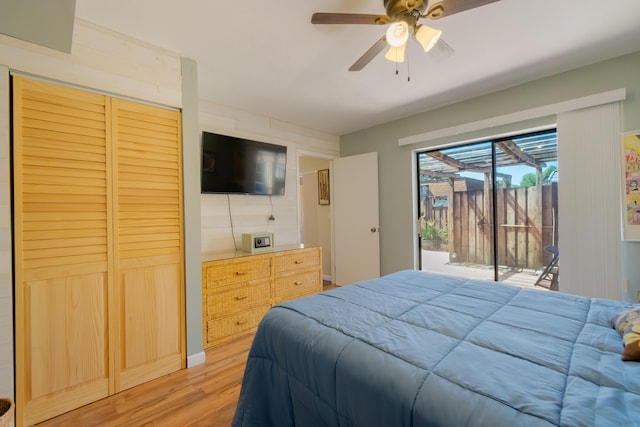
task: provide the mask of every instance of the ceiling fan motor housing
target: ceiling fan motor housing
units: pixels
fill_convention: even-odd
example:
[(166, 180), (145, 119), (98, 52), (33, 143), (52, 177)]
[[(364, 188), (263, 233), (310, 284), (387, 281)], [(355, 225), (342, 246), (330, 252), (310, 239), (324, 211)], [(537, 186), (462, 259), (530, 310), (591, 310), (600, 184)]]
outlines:
[(387, 14), (392, 21), (403, 20), (403, 15), (415, 16), (417, 19), (425, 11), (428, 2), (421, 0), (384, 0), (384, 6)]

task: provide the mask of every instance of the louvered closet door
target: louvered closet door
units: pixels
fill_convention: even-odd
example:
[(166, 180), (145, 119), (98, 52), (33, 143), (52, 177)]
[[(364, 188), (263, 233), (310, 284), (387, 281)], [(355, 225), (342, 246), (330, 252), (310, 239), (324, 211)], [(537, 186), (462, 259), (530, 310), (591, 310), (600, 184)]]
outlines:
[(114, 194), (116, 231), (116, 257), (119, 335), (119, 351), (116, 356), (116, 364), (120, 373), (116, 386), (120, 391), (184, 367), (184, 305), (183, 264), (181, 126), (179, 113), (155, 107), (114, 99), (113, 103), (114, 177), (115, 189)]
[(109, 395), (109, 375), (108, 302), (111, 291), (112, 258), (109, 250), (112, 225), (111, 221), (108, 159), (110, 155), (107, 142), (109, 135), (108, 117), (109, 99), (103, 96), (37, 81), (14, 77), (13, 86), (14, 143), (13, 147), (14, 185), (16, 360), (17, 425), (29, 425)]

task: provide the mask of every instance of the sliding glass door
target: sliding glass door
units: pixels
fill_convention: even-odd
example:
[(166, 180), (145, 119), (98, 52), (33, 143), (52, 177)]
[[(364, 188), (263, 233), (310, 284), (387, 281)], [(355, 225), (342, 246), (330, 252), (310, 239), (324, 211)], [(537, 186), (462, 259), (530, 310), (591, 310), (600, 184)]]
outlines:
[[(450, 147), (417, 153), (418, 175), (421, 268), (426, 271), (449, 273), (474, 278), (498, 280), (533, 287), (553, 257), (558, 238), (557, 205), (557, 141), (555, 129), (521, 136)], [(549, 287), (546, 279), (538, 285)]]

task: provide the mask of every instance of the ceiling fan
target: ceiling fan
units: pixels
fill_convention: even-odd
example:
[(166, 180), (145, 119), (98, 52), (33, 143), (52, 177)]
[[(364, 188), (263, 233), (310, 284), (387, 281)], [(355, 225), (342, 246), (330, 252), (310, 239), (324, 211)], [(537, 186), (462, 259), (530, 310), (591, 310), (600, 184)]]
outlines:
[(387, 14), (383, 15), (343, 13), (313, 13), (311, 20), (311, 24), (353, 24), (376, 25), (387, 25), (387, 32), (350, 67), (348, 71), (358, 71), (362, 69), (385, 48), (389, 47), (385, 57), (389, 60), (395, 62), (404, 62), (404, 55), (407, 42), (410, 36), (414, 37), (426, 52), (433, 48), (440, 39), (442, 31), (418, 23), (422, 18), (437, 19), (494, 2), (499, 0), (382, 0)]

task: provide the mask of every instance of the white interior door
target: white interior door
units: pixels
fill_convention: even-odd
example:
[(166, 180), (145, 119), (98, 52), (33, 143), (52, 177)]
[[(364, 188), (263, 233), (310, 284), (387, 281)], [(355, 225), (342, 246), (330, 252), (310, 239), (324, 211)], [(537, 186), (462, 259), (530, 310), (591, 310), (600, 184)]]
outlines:
[(318, 234), (318, 208), (317, 210), (318, 200), (317, 171), (315, 171), (302, 173), (303, 185), (303, 194), (301, 199), (301, 203), (303, 212), (303, 216), (302, 220), (303, 224), (303, 239), (300, 241), (307, 247), (316, 246), (320, 246), (320, 240)]
[(377, 152), (366, 154), (335, 159), (333, 165), (333, 198), (335, 245), (335, 281), (337, 285), (344, 285), (380, 276), (379, 238), (378, 174)]

